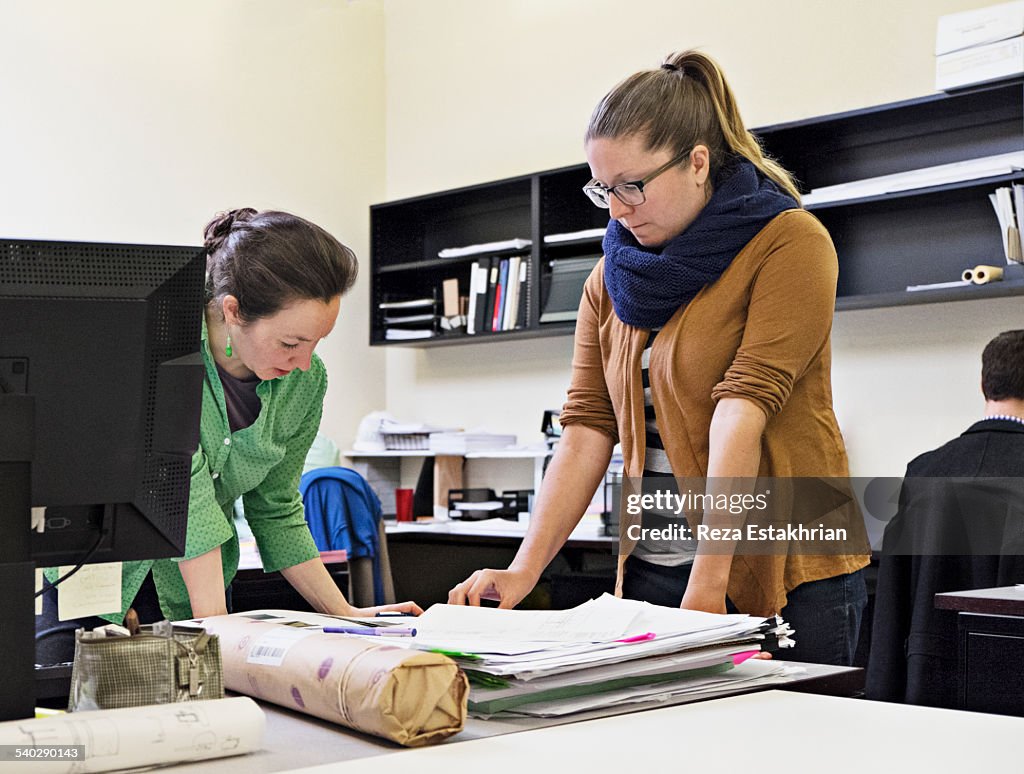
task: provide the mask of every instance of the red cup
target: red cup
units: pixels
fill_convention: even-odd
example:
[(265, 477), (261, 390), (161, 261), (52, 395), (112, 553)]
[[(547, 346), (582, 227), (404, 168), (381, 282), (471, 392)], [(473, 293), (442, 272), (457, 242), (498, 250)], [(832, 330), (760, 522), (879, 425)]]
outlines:
[(413, 521), (413, 502), (414, 490), (407, 488), (399, 488), (395, 490), (396, 520), (400, 522), (406, 522)]

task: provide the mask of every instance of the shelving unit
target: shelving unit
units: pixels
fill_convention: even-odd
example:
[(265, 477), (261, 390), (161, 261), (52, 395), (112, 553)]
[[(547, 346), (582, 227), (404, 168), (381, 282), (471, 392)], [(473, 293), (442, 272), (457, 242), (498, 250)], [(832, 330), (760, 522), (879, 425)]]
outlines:
[(381, 461), (386, 462), (393, 461), (392, 465), (377, 466), (374, 472), (364, 469), (360, 471), (370, 482), (377, 492), (387, 513), (393, 512), (393, 490), (401, 484), (401, 474), (400, 463), (402, 458), (415, 458), (426, 459), (438, 456), (461, 457), (464, 461), (492, 459), (509, 460), (532, 460), (532, 485), (535, 492), (539, 492), (546, 460), (554, 453), (549, 449), (507, 449), (505, 450), (475, 451), (459, 455), (438, 455), (429, 450), (390, 450), (374, 452), (362, 452), (354, 450), (343, 451), (342, 455), (350, 460)]
[[(551, 280), (551, 261), (601, 254), (601, 237), (546, 243), (544, 237), (606, 226), (609, 212), (594, 207), (580, 191), (590, 177), (588, 165), (582, 164), (371, 207), (371, 345), (392, 344), (421, 347), (572, 334), (574, 321), (539, 322)], [(827, 227), (836, 245), (840, 264), (836, 311), (1024, 295), (1024, 279), (989, 284), (908, 292), (907, 286), (956, 281), (964, 269), (980, 264), (1004, 265), (1001, 235), (988, 195), (998, 186), (1024, 182), (1024, 171), (1016, 169), (999, 174), (816, 203), (807, 206)], [(755, 129), (767, 152), (795, 174), (805, 192), (842, 184), (1008, 153), (1024, 153), (1024, 84), (1013, 81)], [(455, 277), (462, 295), (469, 293), (470, 267), (477, 256), (439, 259), (439, 250), (512, 238), (531, 239), (531, 246), (518, 253), (528, 263), (527, 312), (516, 330), (493, 332), (438, 331), (431, 339), (387, 341), (380, 303), (388, 300), (439, 295), (442, 280)]]

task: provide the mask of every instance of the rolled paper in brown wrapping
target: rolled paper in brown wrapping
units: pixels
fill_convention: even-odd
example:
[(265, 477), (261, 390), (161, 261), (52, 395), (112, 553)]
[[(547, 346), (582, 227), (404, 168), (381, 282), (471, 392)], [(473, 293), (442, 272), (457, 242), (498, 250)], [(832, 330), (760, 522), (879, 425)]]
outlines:
[(225, 688), (412, 747), (440, 741), (462, 730), (467, 713), (468, 680), (453, 660), (444, 655), (396, 647), (384, 637), (380, 643), (362, 638), (293, 627), (235, 616), (218, 616), (204, 619), (203, 626), (220, 637)]
[(971, 281), (980, 285), (1002, 280), (1003, 276), (1003, 269), (997, 266), (983, 265), (977, 265), (971, 271)]

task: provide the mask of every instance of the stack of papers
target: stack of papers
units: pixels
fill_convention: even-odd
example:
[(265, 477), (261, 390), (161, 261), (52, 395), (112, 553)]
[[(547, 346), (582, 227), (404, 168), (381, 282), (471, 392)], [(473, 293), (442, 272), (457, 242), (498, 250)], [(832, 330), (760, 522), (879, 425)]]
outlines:
[(416, 631), (415, 636), (387, 636), (386, 646), (440, 652), (454, 659), (470, 677), (469, 713), (478, 718), (523, 716), (555, 717), (634, 704), (670, 703), (701, 695), (723, 695), (757, 686), (784, 683), (803, 670), (777, 661), (751, 659), (771, 639), (781, 647), (792, 646), (791, 629), (777, 618), (767, 619), (739, 614), (721, 615), (656, 606), (638, 601), (618, 599), (608, 594), (572, 609), (559, 611), (530, 611), (444, 605), (435, 605), (418, 618), (350, 618), (303, 612), (272, 610), (249, 611), (235, 616), (292, 626), (300, 638), (302, 629), (345, 628), (339, 637), (366, 637), (379, 643), (383, 627)]
[(689, 694), (726, 690), (741, 683), (785, 682), (792, 676), (783, 665), (769, 661), (748, 661), (760, 648), (766, 637), (775, 637), (783, 646), (792, 644), (789, 627), (773, 620), (743, 615), (719, 615), (657, 606), (607, 595), (568, 611), (527, 611), (435, 605), (416, 621), (418, 636), (404, 645), (443, 652), (455, 659), (471, 678), (469, 712), (478, 717), (514, 715), (554, 716), (636, 702), (662, 701)]

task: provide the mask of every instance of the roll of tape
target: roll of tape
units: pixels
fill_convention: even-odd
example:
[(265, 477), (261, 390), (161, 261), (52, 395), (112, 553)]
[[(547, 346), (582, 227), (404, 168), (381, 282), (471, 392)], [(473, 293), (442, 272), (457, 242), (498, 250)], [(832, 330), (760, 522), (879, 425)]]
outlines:
[(1002, 280), (1003, 276), (1003, 269), (997, 266), (983, 265), (979, 265), (974, 267), (971, 281), (980, 285)]

